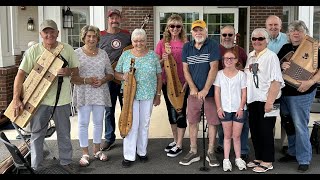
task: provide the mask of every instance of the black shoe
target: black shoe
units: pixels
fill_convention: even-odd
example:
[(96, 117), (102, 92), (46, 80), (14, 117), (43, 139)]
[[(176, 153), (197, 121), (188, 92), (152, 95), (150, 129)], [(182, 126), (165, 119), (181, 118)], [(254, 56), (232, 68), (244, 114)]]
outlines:
[(176, 146), (176, 142), (172, 142), (168, 144), (164, 150), (165, 152), (169, 152), (172, 148)]
[(302, 172), (302, 173), (307, 171), (309, 169), (309, 165), (307, 164), (300, 164), (298, 167), (298, 172)]
[(129, 168), (132, 164), (133, 161), (131, 161), (124, 159), (122, 162), (122, 167), (125, 168)]
[(140, 161), (140, 162), (144, 163), (148, 161), (148, 156), (147, 155), (143, 156), (137, 155), (139, 157)]
[(224, 149), (220, 146), (219, 146), (215, 149), (215, 153), (221, 154), (224, 153)]
[(107, 150), (108, 152), (111, 148), (112, 147), (115, 145), (115, 142), (109, 143), (111, 142), (105, 142), (100, 148), (101, 151)]
[(287, 154), (288, 146), (282, 146), (281, 153), (285, 155)]
[(296, 157), (294, 156), (292, 156), (288, 154), (285, 155), (285, 156), (277, 160), (282, 163), (291, 162), (297, 162)]
[(247, 164), (248, 162), (249, 157), (248, 154), (241, 154), (241, 159), (245, 161)]

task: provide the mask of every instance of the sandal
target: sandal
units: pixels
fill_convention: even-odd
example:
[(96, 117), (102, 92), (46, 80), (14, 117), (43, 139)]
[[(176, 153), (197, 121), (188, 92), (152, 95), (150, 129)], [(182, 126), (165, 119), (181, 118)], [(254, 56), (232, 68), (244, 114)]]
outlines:
[(260, 164), (256, 167), (252, 169), (254, 170), (252, 171), (260, 173), (263, 172), (265, 172), (269, 170), (272, 170), (273, 168), (273, 166), (271, 165), (267, 167), (268, 166), (264, 166)]
[(99, 152), (95, 153), (94, 158), (99, 159), (101, 161), (107, 161), (108, 159), (107, 155), (106, 155), (101, 151), (97, 151)]
[(247, 164), (247, 167), (251, 168), (256, 167), (260, 165), (260, 162), (259, 162), (255, 160), (252, 161)]
[(85, 167), (89, 165), (89, 155), (88, 154), (84, 154), (83, 156), (82, 154), (81, 160), (80, 158), (79, 164), (81, 167)]

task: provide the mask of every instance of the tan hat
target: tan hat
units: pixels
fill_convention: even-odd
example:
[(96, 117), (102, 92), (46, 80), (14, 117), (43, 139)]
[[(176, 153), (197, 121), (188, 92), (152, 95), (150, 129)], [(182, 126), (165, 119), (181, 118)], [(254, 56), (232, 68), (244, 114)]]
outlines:
[(40, 26), (40, 31), (42, 31), (46, 28), (50, 28), (56, 30), (58, 30), (57, 25), (53, 20), (46, 20), (42, 22)]
[(121, 12), (119, 10), (115, 9), (110, 9), (108, 12), (108, 16), (109, 18), (112, 14), (116, 14), (121, 17)]
[(197, 27), (206, 28), (206, 23), (202, 20), (197, 20), (193, 22), (192, 25), (191, 30), (193, 30), (193, 28)]

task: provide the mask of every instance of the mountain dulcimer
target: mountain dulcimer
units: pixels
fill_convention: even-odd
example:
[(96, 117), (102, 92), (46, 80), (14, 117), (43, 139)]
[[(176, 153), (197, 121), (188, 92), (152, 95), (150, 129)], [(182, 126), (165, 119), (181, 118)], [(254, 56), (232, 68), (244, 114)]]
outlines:
[(14, 117), (13, 100), (9, 105), (4, 114), (13, 122), (20, 127), (24, 128), (28, 124), (37, 108), (39, 107), (40, 103), (47, 93), (49, 89), (54, 83), (57, 78), (57, 72), (63, 65), (64, 61), (57, 57), (63, 48), (63, 44), (59, 44), (55, 49), (53, 53), (45, 49), (43, 53), (38, 60), (36, 64), (26, 79), (23, 84), (22, 92), (21, 96), (24, 107), (23, 111), (19, 116)]
[(168, 98), (170, 101), (175, 110), (179, 113), (183, 112), (182, 111), (184, 100), (185, 93), (183, 90), (183, 86), (180, 81), (179, 78), (177, 71), (177, 65), (175, 60), (171, 53), (171, 49), (170, 45), (167, 41), (165, 44), (165, 50), (168, 55), (168, 60), (164, 60), (164, 68), (166, 73), (167, 85), (167, 92)]
[(133, 103), (136, 92), (136, 80), (134, 76), (136, 68), (135, 70), (134, 66), (135, 60), (133, 57), (131, 60), (130, 66), (130, 70), (128, 74), (127, 81), (124, 81), (123, 94), (123, 105), (122, 110), (120, 114), (119, 120), (119, 124), (118, 124), (121, 137), (125, 138), (129, 132), (132, 126), (133, 114)]

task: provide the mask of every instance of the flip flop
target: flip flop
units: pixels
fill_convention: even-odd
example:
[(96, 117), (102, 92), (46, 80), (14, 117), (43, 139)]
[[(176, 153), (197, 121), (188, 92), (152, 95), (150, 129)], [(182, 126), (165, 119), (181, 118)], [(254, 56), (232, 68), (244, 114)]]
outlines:
[(88, 154), (84, 154), (83, 156), (82, 154), (81, 160), (80, 158), (79, 164), (81, 167), (85, 167), (89, 165), (89, 155)]
[(256, 167), (260, 165), (260, 162), (258, 162), (254, 160), (255, 161), (250, 161), (247, 165), (247, 167), (251, 168)]
[(107, 155), (106, 155), (101, 151), (97, 151), (99, 152), (95, 153), (94, 157), (99, 160), (102, 161), (107, 161), (108, 159)]
[(254, 173), (255, 172), (262, 173), (269, 171), (267, 170), (272, 170), (273, 168), (273, 167), (271, 164), (269, 167), (261, 165), (260, 163), (257, 167), (253, 168)]

